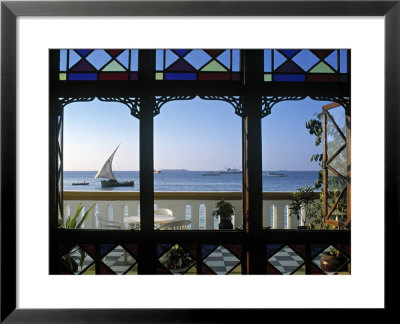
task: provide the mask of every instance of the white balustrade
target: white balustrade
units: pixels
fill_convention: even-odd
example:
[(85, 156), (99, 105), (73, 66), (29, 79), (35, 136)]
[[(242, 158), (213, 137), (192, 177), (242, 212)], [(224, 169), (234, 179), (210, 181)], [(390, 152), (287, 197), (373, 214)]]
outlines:
[[(190, 217), (191, 223), (191, 229), (214, 229), (214, 217), (212, 214), (216, 203), (223, 197), (227, 201), (231, 202), (234, 208), (234, 216), (232, 220), (234, 228), (242, 226), (242, 198), (240, 193), (224, 193), (218, 192), (208, 193), (200, 192), (195, 195), (193, 193), (177, 192), (172, 192), (168, 193), (155, 193), (155, 204), (160, 208), (166, 208), (171, 209), (176, 220), (183, 220)], [(119, 196), (117, 192), (108, 193), (106, 192), (67, 192), (64, 192), (64, 221), (70, 216), (74, 215), (77, 206), (80, 201), (83, 204), (85, 212), (94, 204), (98, 205), (92, 209), (84, 226), (85, 229), (94, 229), (99, 228), (95, 216), (96, 212), (103, 218), (123, 223), (127, 230), (129, 226), (123, 222), (124, 217), (138, 215), (140, 214), (139, 201), (139, 197), (138, 193), (129, 193), (123, 192), (122, 196), (123, 200), (119, 200)], [(290, 216), (290, 211), (291, 193), (263, 193), (264, 198), (263, 203), (263, 227), (269, 227), (272, 219), (272, 228), (277, 229), (296, 229), (299, 224), (296, 215)], [(190, 206), (190, 214), (187, 213), (187, 206)], [(304, 209), (300, 212), (304, 215), (305, 211)], [(200, 210), (203, 204), (203, 212)], [(270, 211), (272, 206), (272, 216)], [(203, 220), (199, 219), (204, 216)]]

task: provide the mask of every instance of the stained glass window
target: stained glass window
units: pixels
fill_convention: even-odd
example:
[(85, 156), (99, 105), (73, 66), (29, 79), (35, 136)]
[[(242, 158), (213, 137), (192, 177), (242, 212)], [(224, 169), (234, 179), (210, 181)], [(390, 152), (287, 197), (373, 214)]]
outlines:
[(156, 69), (155, 80), (214, 80), (235, 81), (240, 80), (240, 50), (226, 49), (166, 49), (166, 50), (156, 50)]
[(60, 49), (59, 81), (90, 81), (129, 80), (138, 80), (138, 50), (132, 49)]
[(264, 51), (264, 81), (269, 82), (348, 82), (348, 50), (342, 49), (268, 49)]

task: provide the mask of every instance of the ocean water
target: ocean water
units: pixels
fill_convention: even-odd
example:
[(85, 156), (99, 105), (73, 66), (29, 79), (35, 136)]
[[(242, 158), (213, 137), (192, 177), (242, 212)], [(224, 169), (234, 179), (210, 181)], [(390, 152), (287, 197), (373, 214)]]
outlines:
[[(154, 191), (242, 191), (242, 174), (222, 174), (218, 176), (202, 176), (208, 171), (183, 171), (163, 170), (158, 174), (154, 174)], [(64, 171), (63, 184), (64, 182), (64, 191), (140, 191), (139, 171), (119, 171), (113, 172), (119, 181), (123, 181), (134, 180), (134, 187), (101, 188), (101, 179), (93, 179), (98, 171)], [(318, 177), (318, 171), (276, 171), (270, 170), (270, 172), (276, 172), (286, 174), (286, 177), (271, 177), (263, 176), (263, 191), (268, 192), (292, 192), (305, 185), (314, 185)], [(72, 185), (73, 182), (89, 182), (89, 185)]]

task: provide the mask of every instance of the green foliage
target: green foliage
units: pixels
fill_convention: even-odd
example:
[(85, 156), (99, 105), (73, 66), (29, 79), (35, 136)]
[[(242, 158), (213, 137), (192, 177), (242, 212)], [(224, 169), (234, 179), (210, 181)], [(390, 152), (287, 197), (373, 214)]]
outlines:
[(297, 192), (293, 192), (292, 197), (292, 201), (290, 205), (290, 217), (295, 215), (299, 221), (301, 217), (301, 210), (303, 206), (305, 210), (305, 216), (301, 219), (302, 223), (306, 223), (307, 220), (310, 220), (308, 227), (310, 229), (320, 230), (323, 229), (334, 229), (334, 227), (330, 225), (325, 224), (323, 214), (322, 207), (322, 193), (320, 196), (320, 201), (315, 201), (313, 197), (314, 197), (314, 191), (315, 187), (311, 187), (307, 185), (304, 187), (299, 188)]
[(306, 127), (311, 135), (315, 135), (316, 137), (315, 142), (315, 146), (319, 146), (322, 140), (322, 123), (321, 121), (323, 112), (319, 113), (314, 113), (314, 117), (315, 116), (318, 118), (316, 119), (312, 119), (306, 122)]
[[(78, 267), (82, 267), (84, 260), (86, 256), (86, 252), (80, 247), (76, 247), (78, 248), (72, 250), (62, 258), (63, 264), (72, 272), (78, 272)], [(84, 206), (79, 202), (76, 208), (74, 215), (67, 218), (66, 222), (62, 224), (59, 228), (68, 229), (79, 229), (88, 217), (92, 209), (94, 208), (95, 204), (94, 204), (86, 211), (82, 217), (81, 221), (78, 224), (77, 220)], [(79, 256), (73, 254), (77, 251), (79, 251)]]
[[(321, 143), (323, 134), (322, 123), (321, 121), (323, 113), (322, 112), (320, 113), (316, 113), (313, 115), (317, 117), (317, 119), (312, 119), (306, 122), (306, 127), (309, 131), (310, 134), (315, 136), (315, 146), (319, 146)], [(319, 153), (316, 153), (311, 156), (310, 161), (312, 162), (316, 162), (322, 167), (323, 154)], [(322, 174), (322, 170), (320, 170), (318, 175), (318, 179), (316, 181), (313, 188), (318, 189), (322, 187), (323, 181)]]
[(340, 251), (338, 249), (331, 247), (330, 247), (328, 251), (328, 254), (332, 256), (336, 256), (334, 257), (338, 258), (340, 257)]
[(175, 270), (176, 269), (183, 268), (188, 266), (193, 262), (189, 254), (182, 248), (177, 245), (173, 247), (164, 254), (161, 258), (161, 263), (169, 269)]
[(234, 209), (231, 203), (229, 202), (227, 202), (222, 199), (222, 200), (217, 203), (214, 208), (213, 215), (214, 217), (220, 216), (221, 221), (222, 220), (224, 219), (228, 219), (230, 220), (234, 212)]
[(73, 216), (69, 216), (64, 224), (61, 225), (60, 228), (71, 229), (79, 229), (88, 217), (92, 209), (94, 208), (95, 204), (92, 205), (84, 214), (80, 222), (78, 223), (77, 224), (77, 220), (84, 206), (83, 206), (81, 202), (79, 202)]

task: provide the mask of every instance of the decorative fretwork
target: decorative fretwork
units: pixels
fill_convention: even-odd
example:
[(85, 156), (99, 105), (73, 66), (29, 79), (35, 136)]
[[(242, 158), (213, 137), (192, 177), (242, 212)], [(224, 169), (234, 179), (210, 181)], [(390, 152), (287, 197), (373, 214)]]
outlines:
[(161, 107), (165, 104), (172, 101), (187, 100), (191, 100), (195, 98), (195, 96), (159, 96), (155, 97), (155, 105), (153, 111), (153, 116), (159, 115)]
[(332, 83), (344, 83), (349, 81), (348, 76), (348, 50), (344, 49), (268, 49), (264, 51), (264, 82), (304, 82), (313, 83), (317, 82)]
[(202, 99), (207, 100), (217, 100), (224, 101), (232, 105), (235, 110), (235, 114), (242, 117), (244, 116), (243, 103), (243, 97), (241, 96), (198, 96)]
[(62, 111), (65, 106), (71, 103), (80, 102), (87, 102), (92, 101), (96, 98), (94, 97), (59, 97), (58, 100), (57, 104), (52, 107), (51, 107), (55, 112), (57, 116), (61, 114)]
[(280, 102), (291, 100), (302, 100), (306, 98), (306, 96), (263, 96), (262, 99), (262, 118), (268, 116), (271, 112), (272, 109), (274, 105)]
[(140, 98), (128, 97), (130, 98), (122, 97), (100, 97), (98, 98), (100, 101), (109, 102), (117, 102), (121, 103), (125, 105), (130, 109), (131, 113), (131, 115), (139, 119), (140, 119), (141, 116), (140, 111)]
[(324, 101), (329, 101), (337, 103), (347, 110), (350, 108), (350, 98), (348, 97), (322, 96), (311, 96), (309, 97), (313, 100)]

